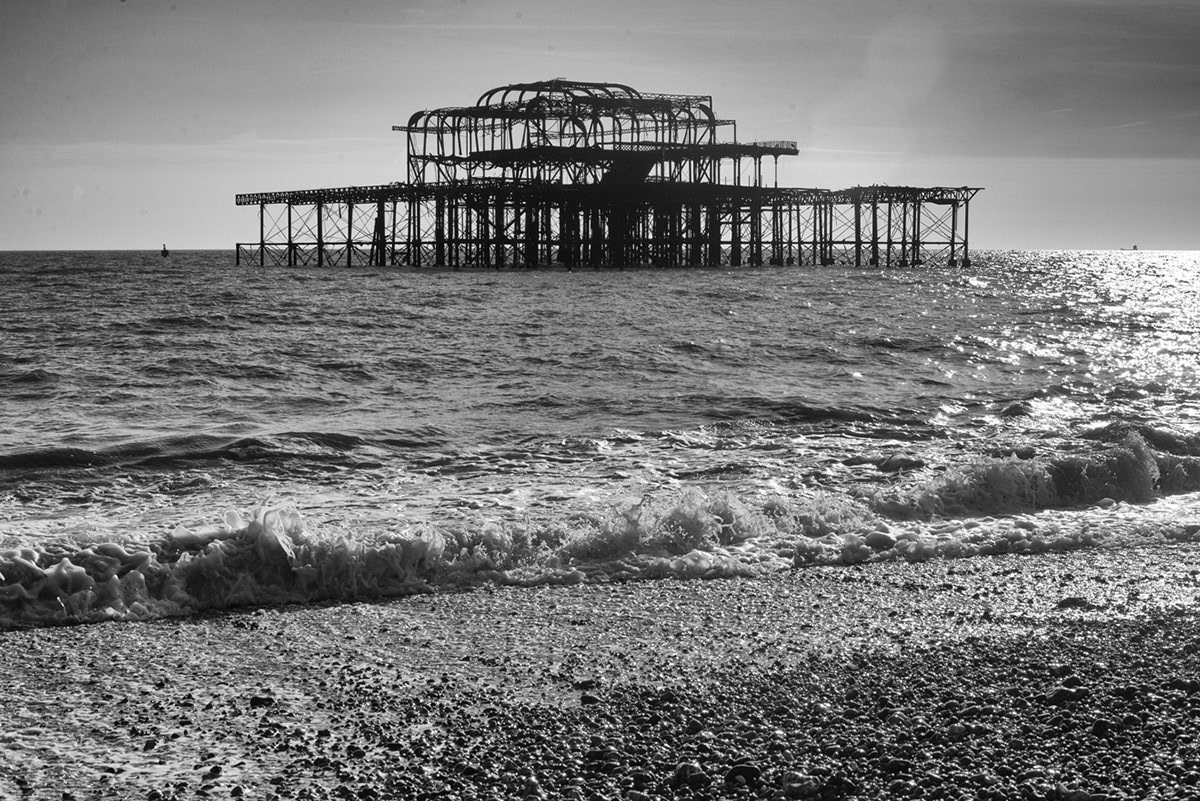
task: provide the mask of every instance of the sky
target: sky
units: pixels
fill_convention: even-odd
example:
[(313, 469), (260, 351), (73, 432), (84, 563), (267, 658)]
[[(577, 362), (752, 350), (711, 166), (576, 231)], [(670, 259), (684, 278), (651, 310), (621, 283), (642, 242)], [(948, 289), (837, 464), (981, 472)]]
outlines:
[(222, 248), (257, 238), (257, 209), (233, 205), (236, 193), (387, 183), (405, 179), (404, 135), (390, 130), (421, 109), (470, 105), (490, 87), (555, 78), (627, 84), (645, 92), (711, 95), (718, 117), (736, 120), (739, 140), (797, 140), (801, 155), (780, 161), (779, 185), (835, 189), (868, 184), (984, 187), (970, 207), (972, 249), (1200, 249), (1200, 0), (1176, 0), (335, 0), (0, 0), (0, 250)]

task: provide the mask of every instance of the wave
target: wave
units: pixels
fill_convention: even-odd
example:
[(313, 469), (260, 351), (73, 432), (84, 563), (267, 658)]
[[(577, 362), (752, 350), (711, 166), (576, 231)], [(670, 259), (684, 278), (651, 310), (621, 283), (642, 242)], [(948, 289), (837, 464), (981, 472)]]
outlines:
[(1156, 453), (1136, 434), (1123, 441), (1080, 455), (986, 457), (936, 473), (914, 463), (907, 484), (846, 493), (806, 488), (764, 496), (687, 486), (666, 494), (533, 520), (498, 522), (485, 519), (442, 520), (434, 524), (340, 530), (326, 522), (324, 531), (309, 529), (295, 506), (263, 503), (246, 518), (228, 511), (222, 523), (196, 529), (179, 527), (166, 537), (145, 541), (133, 537), (96, 543), (44, 543), (0, 550), (0, 628), (158, 618), (245, 606), (380, 598), (489, 584), (530, 585), (678, 578), (750, 577), (809, 566), (1066, 551), (1089, 547), (1200, 540), (1200, 525), (1148, 503), (1178, 493), (1200, 493), (1200, 457)]
[[(113, 466), (162, 466), (200, 461), (222, 460), (242, 462), (266, 460), (277, 462), (292, 459), (325, 461), (348, 458), (347, 453), (365, 444), (366, 440), (353, 435), (329, 432), (286, 432), (282, 434), (232, 438), (203, 434), (130, 442), (106, 448), (91, 449), (72, 447), (56, 447), (35, 449), (0, 455), (0, 470), (13, 472)], [(423, 438), (392, 438), (388, 442), (424, 442)]]

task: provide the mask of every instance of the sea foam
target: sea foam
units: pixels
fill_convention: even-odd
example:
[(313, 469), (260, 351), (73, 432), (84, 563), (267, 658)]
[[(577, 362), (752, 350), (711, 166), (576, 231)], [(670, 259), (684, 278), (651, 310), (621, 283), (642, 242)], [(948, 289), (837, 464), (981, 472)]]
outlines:
[[(480, 520), (341, 531), (330, 525), (311, 530), (294, 504), (263, 502), (247, 516), (228, 511), (223, 522), (194, 529), (179, 527), (161, 539), (17, 548), (0, 551), (0, 628), (121, 620), (139, 620), (256, 605), (381, 598), (488, 584), (531, 585), (651, 579), (753, 576), (810, 566), (975, 557), (1011, 553), (1038, 553), (1200, 539), (1200, 484), (1178, 475), (1196, 475), (1196, 458), (1154, 453), (1135, 435), (1090, 454), (1046, 459), (981, 458), (939, 473), (918, 473), (904, 485), (853, 494), (814, 489), (740, 496), (718, 489), (695, 486), (546, 519), (503, 522)], [(1162, 496), (1163, 460), (1171, 460), (1170, 469), (1189, 494)]]

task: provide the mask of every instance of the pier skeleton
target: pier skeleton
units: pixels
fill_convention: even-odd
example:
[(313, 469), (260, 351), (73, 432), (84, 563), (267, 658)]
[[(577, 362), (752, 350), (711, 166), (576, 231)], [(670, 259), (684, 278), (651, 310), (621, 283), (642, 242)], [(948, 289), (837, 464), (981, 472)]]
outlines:
[(420, 111), (394, 129), (407, 137), (407, 181), (380, 185), (238, 194), (236, 204), (259, 206), (258, 242), (236, 244), (236, 260), (268, 265), (463, 267), (500, 268), (561, 264), (567, 267), (804, 264), (902, 267), (929, 262), (969, 265), (968, 235), (969, 203), (979, 188), (872, 185), (838, 190), (778, 187), (778, 158), (799, 154), (795, 141), (737, 142), (736, 121), (717, 118), (710, 96), (647, 94), (622, 85), (557, 80), (502, 86), (484, 93), (473, 106)]

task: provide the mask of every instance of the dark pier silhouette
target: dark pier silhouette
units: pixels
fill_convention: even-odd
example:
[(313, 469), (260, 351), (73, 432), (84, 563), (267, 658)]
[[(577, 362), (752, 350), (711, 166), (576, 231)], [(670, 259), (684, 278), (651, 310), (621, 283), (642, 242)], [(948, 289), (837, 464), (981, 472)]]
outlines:
[(778, 187), (778, 158), (799, 154), (795, 141), (738, 142), (735, 121), (717, 118), (709, 96), (640, 93), (629, 86), (556, 80), (499, 87), (483, 94), (473, 106), (420, 111), (395, 130), (407, 136), (407, 182), (381, 185), (239, 194), (236, 204), (259, 206), (258, 241), (236, 245), (237, 260), (267, 265), (378, 266), (505, 268), (560, 264), (567, 267), (831, 264), (902, 267), (929, 262), (968, 265), (969, 204), (978, 187), (862, 186), (838, 190)]

